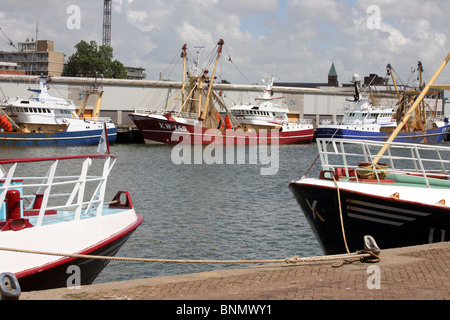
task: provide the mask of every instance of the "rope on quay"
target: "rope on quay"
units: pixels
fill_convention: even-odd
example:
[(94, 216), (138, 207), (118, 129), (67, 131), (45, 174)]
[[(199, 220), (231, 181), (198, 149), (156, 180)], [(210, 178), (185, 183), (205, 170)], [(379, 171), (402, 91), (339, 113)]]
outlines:
[(0, 247), (0, 251), (7, 251), (12, 252), (32, 254), (54, 256), (83, 259), (106, 260), (114, 261), (135, 262), (156, 263), (179, 264), (252, 264), (275, 263), (281, 263), (292, 264), (318, 262), (337, 261), (344, 261), (348, 262), (360, 260), (361, 261), (371, 263), (379, 262), (379, 256), (373, 252), (364, 250), (353, 253), (337, 255), (324, 256), (301, 258), (297, 256), (290, 258), (275, 260), (182, 260), (160, 259), (136, 258), (102, 256), (75, 254), (70, 254), (21, 249), (8, 248)]

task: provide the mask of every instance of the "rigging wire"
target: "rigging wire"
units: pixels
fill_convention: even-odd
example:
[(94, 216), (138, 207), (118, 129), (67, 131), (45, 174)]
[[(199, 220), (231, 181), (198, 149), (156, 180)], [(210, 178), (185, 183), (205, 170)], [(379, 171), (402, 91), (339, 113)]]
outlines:
[(255, 85), (251, 83), (251, 82), (237, 66), (233, 61), (226, 45), (224, 45), (226, 51), (228, 55), (228, 60), (236, 69), (244, 78), (250, 85), (254, 86)]
[(1, 39), (6, 43), (11, 46), (12, 46), (18, 51), (19, 51), (17, 47), (16, 47), (12, 41), (7, 35), (4, 31), (3, 28), (0, 27), (0, 30), (6, 38), (8, 40), (6, 41), (5, 39)]

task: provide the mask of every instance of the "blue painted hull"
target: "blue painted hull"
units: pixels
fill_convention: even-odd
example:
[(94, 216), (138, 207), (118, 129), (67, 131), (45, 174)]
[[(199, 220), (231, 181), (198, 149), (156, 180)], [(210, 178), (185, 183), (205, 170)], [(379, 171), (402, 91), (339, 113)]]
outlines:
[[(11, 133), (0, 132), (0, 147), (34, 146), (83, 146), (98, 145), (102, 131), (103, 130), (91, 130), (89, 131), (67, 132), (60, 132), (48, 134), (49, 133), (27, 133), (9, 132)], [(117, 128), (108, 129), (108, 140), (111, 145), (115, 143), (117, 136)]]
[[(365, 140), (385, 142), (389, 139), (390, 135), (386, 132), (353, 130), (349, 129), (324, 128), (317, 128), (317, 138), (353, 139), (354, 140)], [(400, 132), (394, 142), (413, 143), (418, 144), (427, 143), (431, 144), (445, 141), (450, 125), (446, 125), (438, 128), (414, 132)]]

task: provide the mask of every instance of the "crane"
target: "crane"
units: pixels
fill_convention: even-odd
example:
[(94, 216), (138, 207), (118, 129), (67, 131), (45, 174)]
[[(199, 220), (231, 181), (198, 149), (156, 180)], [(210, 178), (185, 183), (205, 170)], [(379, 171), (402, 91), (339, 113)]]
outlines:
[(110, 0), (104, 0), (103, 24), (103, 46), (111, 46), (111, 21), (112, 5), (112, 1)]

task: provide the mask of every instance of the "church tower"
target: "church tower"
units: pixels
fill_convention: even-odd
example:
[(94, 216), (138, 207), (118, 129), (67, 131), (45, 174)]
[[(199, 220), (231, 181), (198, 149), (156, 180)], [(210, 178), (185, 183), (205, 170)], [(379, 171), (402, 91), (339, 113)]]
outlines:
[(328, 85), (330, 86), (337, 87), (339, 86), (338, 77), (335, 67), (334, 63), (333, 62), (332, 65), (328, 75)]

